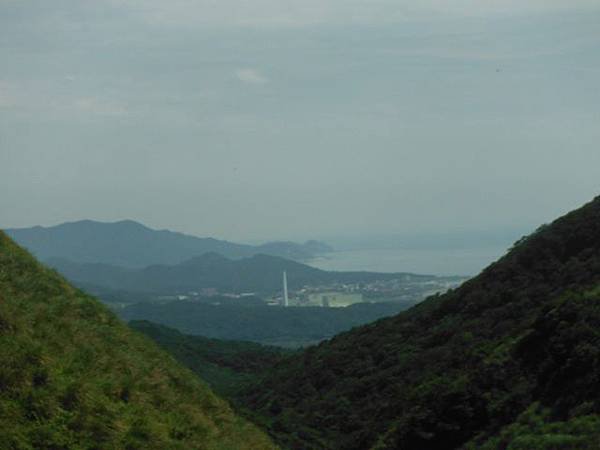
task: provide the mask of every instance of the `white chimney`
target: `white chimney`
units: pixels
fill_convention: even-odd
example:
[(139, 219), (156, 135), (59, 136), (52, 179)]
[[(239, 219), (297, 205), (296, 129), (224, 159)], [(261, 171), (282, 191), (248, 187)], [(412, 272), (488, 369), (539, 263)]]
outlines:
[(284, 271), (283, 274), (283, 281), (284, 301), (284, 306), (287, 307), (289, 306), (288, 290), (287, 285), (287, 278), (286, 271)]

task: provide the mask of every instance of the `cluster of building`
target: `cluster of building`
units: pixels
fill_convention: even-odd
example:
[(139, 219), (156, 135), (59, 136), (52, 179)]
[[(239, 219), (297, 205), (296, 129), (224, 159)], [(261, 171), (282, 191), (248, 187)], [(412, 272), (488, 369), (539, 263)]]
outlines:
[(460, 277), (443, 277), (427, 278), (403, 275), (397, 278), (373, 281), (368, 283), (332, 283), (327, 285), (311, 286), (306, 286), (292, 292), (287, 292), (287, 280), (284, 275), (285, 284), (281, 295), (277, 295), (267, 300), (268, 304), (274, 306), (307, 306), (340, 307), (349, 306), (356, 303), (369, 302), (401, 301), (414, 303), (434, 294), (445, 292), (462, 284), (468, 278)]
[[(307, 285), (292, 291), (288, 291), (287, 276), (284, 271), (282, 279), (282, 290), (277, 294), (264, 300), (267, 305), (274, 306), (295, 306), (344, 307), (363, 302), (384, 302), (395, 301), (415, 303), (433, 294), (445, 292), (456, 287), (466, 280), (466, 278), (456, 277), (423, 277), (407, 275), (400, 275), (396, 278), (375, 280), (371, 282), (359, 283), (332, 283), (321, 285)], [(216, 298), (216, 297), (234, 299), (254, 298), (261, 297), (259, 293), (249, 292), (239, 293), (221, 292), (213, 288), (206, 288), (197, 291), (174, 295), (161, 297), (160, 300), (198, 300)], [(216, 304), (222, 304), (219, 300)]]

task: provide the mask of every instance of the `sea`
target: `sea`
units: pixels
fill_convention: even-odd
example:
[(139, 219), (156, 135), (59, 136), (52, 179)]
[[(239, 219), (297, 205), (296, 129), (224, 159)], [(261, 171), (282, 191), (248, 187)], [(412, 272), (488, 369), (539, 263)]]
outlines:
[(309, 265), (325, 270), (340, 271), (364, 271), (393, 273), (398, 272), (406, 272), (418, 274), (426, 274), (442, 276), (475, 276), (491, 263), (505, 254), (507, 250), (506, 246), (495, 246), (443, 249), (377, 249), (369, 250), (365, 249), (355, 250), (337, 251), (325, 254), (308, 262)]

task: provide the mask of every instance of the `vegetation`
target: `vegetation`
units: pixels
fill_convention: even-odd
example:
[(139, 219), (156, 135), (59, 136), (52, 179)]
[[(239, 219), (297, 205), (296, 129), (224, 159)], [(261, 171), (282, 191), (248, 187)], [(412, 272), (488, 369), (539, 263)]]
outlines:
[(260, 450), (274, 448), (269, 439), (252, 425), (235, 415), (227, 404), (218, 398), (187, 369), (183, 368), (150, 340), (126, 327), (102, 304), (71, 286), (55, 272), (42, 266), (0, 231), (0, 385), (0, 447), (11, 449), (238, 449), (243, 448)]
[(455, 291), (433, 297), (403, 313), (348, 332), (287, 359), (243, 392), (238, 401), (261, 416), (261, 422), (284, 447), (296, 449), (478, 449), (543, 450), (600, 448), (598, 427), (600, 414), (600, 197), (518, 242), (507, 255)]
[(411, 306), (405, 303), (358, 304), (343, 308), (303, 307), (280, 307), (260, 306), (246, 307), (237, 302), (228, 303), (224, 302), (218, 306), (196, 301), (175, 301), (166, 303), (139, 303), (118, 310), (119, 315), (126, 320), (146, 320), (175, 328), (186, 334), (199, 335), (219, 339), (252, 341), (268, 345), (276, 345), (293, 348), (311, 345), (332, 337), (336, 334), (383, 317), (392, 315)]
[(600, 415), (583, 415), (574, 417), (564, 421), (552, 421), (550, 408), (540, 408), (539, 403), (533, 403), (525, 412), (520, 415), (514, 423), (500, 431), (497, 435), (483, 443), (471, 442), (465, 446), (465, 450), (495, 450), (500, 448), (508, 450), (594, 450), (600, 448)]
[[(284, 447), (289, 449), (580, 450), (600, 449), (600, 213), (600, 197), (516, 243), (507, 255), (453, 292), (434, 296), (405, 312), (344, 333), (304, 351), (289, 354), (243, 342), (223, 342), (189, 336), (145, 322), (131, 324), (153, 338), (248, 413)], [(273, 448), (267, 437), (236, 415), (203, 384), (141, 335), (128, 329), (96, 301), (68, 285), (58, 274), (40, 265), (2, 234), (0, 238), (0, 358), (0, 441), (9, 448), (25, 449), (98, 448), (212, 448), (216, 449)], [(138, 304), (124, 309), (123, 315), (166, 322), (190, 333), (251, 333), (258, 340), (299, 338), (293, 331), (306, 327), (297, 314), (312, 314), (311, 308), (275, 308), (176, 302), (162, 305)], [(210, 329), (214, 311), (228, 315), (227, 330)], [(366, 304), (340, 309), (314, 308), (325, 314), (352, 311), (364, 317)], [(334, 316), (321, 315), (318, 329), (336, 333)], [(282, 326), (275, 333), (261, 322), (272, 310), (282, 315), (265, 322)]]
[(200, 336), (185, 335), (174, 329), (146, 321), (131, 321), (130, 327), (145, 334), (151, 338), (163, 348), (171, 353), (179, 362), (188, 367), (210, 385), (217, 393), (228, 397), (232, 397), (251, 381), (254, 381), (259, 374), (285, 359), (291, 352), (278, 347), (271, 347), (244, 341), (230, 341), (211, 339)]

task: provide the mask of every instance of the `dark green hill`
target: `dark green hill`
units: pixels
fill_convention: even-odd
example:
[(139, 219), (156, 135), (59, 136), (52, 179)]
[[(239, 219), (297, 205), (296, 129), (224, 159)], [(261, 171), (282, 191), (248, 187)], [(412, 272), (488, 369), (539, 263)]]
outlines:
[(327, 245), (311, 241), (301, 244), (290, 242), (273, 242), (257, 246), (239, 244), (212, 238), (202, 238), (166, 230), (155, 230), (130, 220), (108, 223), (85, 220), (48, 227), (35, 226), (31, 228), (9, 229), (5, 232), (18, 243), (28, 249), (38, 258), (45, 261), (51, 258), (59, 258), (81, 263), (99, 263), (127, 267), (143, 267), (155, 264), (177, 264), (204, 253), (215, 252), (230, 258), (248, 257), (261, 253), (297, 260), (306, 260), (331, 250)]
[(255, 292), (269, 294), (282, 290), (282, 271), (287, 271), (289, 285), (292, 290), (307, 285), (321, 285), (335, 283), (367, 283), (379, 280), (405, 279), (426, 281), (436, 279), (434, 276), (399, 273), (398, 274), (363, 272), (337, 272), (320, 270), (307, 265), (279, 257), (261, 254), (237, 260), (228, 259), (216, 253), (207, 253), (176, 265), (155, 265), (140, 269), (130, 269), (101, 264), (80, 264), (58, 259), (49, 260), (49, 264), (58, 270), (70, 280), (79, 285), (92, 285), (125, 291), (172, 294), (178, 292), (185, 293), (206, 288), (215, 288), (225, 292)]
[(212, 339), (201, 336), (185, 335), (174, 329), (146, 321), (130, 321), (130, 327), (147, 335), (163, 348), (173, 355), (177, 360), (200, 376), (204, 380), (220, 395), (230, 396), (237, 392), (247, 383), (256, 379), (257, 375), (283, 360), (291, 351), (285, 350), (279, 347), (266, 346), (251, 342)]
[(265, 424), (281, 443), (290, 448), (444, 450), (459, 448), (525, 450), (600, 449), (600, 198), (544, 227), (517, 243), (507, 255), (455, 291), (431, 298), (406, 312), (345, 333), (295, 356), (279, 366), (246, 392), (241, 401), (262, 416)]
[(239, 304), (222, 304), (218, 306), (194, 301), (176, 301), (165, 303), (138, 303), (118, 310), (118, 314), (125, 320), (146, 320), (172, 327), (188, 334), (205, 336), (220, 339), (253, 341), (264, 344), (291, 347), (307, 346), (332, 337), (336, 334), (406, 309), (409, 305), (397, 302), (373, 304), (362, 303), (342, 308), (300, 307), (280, 307), (262, 306), (246, 307)]
[(250, 424), (234, 415), (228, 405), (217, 397), (187, 369), (183, 368), (149, 339), (129, 329), (99, 302), (72, 287), (54, 271), (44, 268), (0, 231), (0, 448), (5, 449), (236, 449), (243, 448), (260, 450), (273, 447), (267, 437)]

